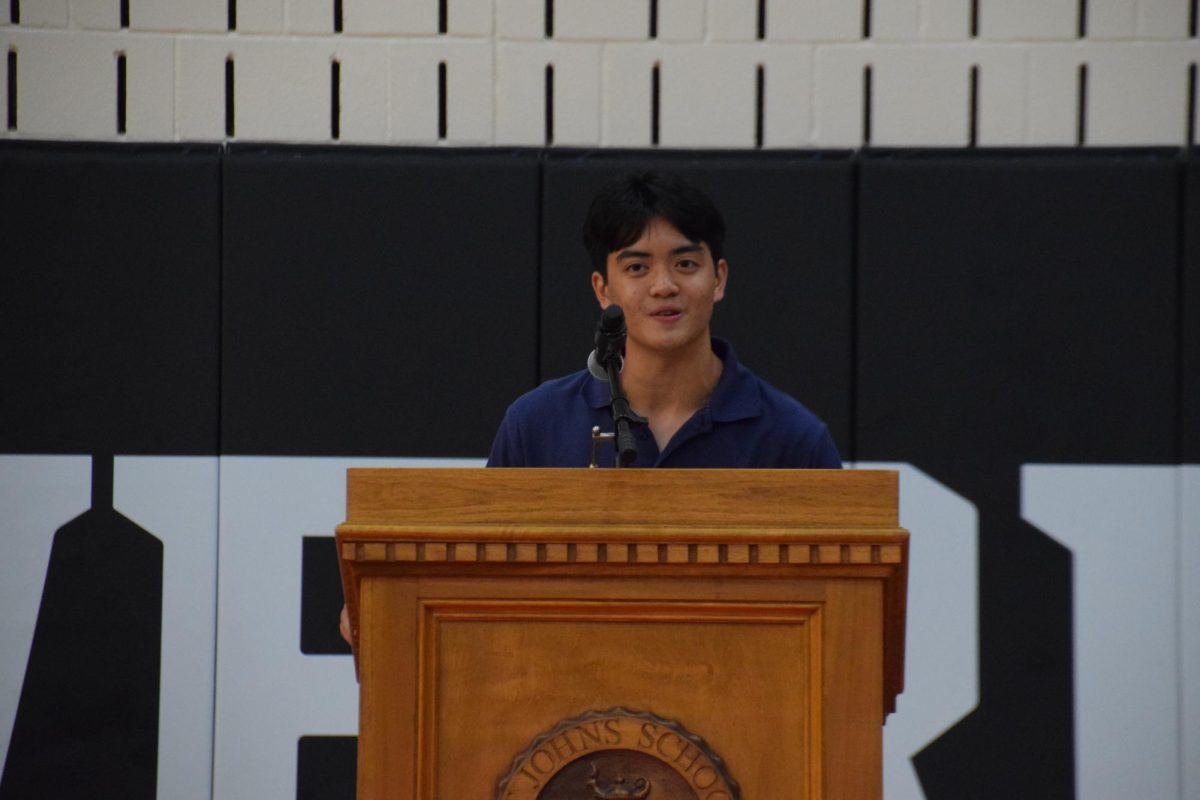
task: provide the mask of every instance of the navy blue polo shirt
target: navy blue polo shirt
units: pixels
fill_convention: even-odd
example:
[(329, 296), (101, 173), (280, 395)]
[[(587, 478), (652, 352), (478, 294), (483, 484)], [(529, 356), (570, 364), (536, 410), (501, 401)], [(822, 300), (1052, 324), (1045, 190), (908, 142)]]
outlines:
[[(722, 340), (712, 339), (713, 352), (724, 362), (721, 376), (709, 400), (676, 432), (661, 453), (648, 426), (633, 425), (639, 453), (633, 467), (784, 468), (841, 468), (841, 459), (824, 422), (794, 399), (764, 381), (739, 363), (731, 346)], [(508, 409), (495, 438), (487, 466), (498, 467), (587, 467), (591, 456), (591, 429), (598, 425), (605, 432), (613, 430), (609, 385), (597, 380), (586, 370), (546, 382), (517, 399)], [(610, 441), (599, 445), (599, 466), (613, 466), (616, 450)]]

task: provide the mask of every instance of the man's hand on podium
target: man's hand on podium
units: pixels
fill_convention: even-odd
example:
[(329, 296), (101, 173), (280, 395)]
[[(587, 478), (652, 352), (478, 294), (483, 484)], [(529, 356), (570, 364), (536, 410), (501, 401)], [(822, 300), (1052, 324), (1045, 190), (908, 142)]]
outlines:
[(347, 607), (344, 603), (340, 613), (339, 630), (341, 635), (344, 640), (353, 647), (350, 620)]

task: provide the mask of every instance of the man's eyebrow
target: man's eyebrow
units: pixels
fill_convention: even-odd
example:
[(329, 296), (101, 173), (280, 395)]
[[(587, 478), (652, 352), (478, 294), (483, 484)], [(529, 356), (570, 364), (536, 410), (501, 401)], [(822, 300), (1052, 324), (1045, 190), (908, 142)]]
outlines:
[(618, 253), (616, 257), (619, 260), (634, 258), (643, 259), (648, 258), (652, 255), (649, 252), (626, 249)]
[[(627, 249), (617, 253), (616, 260), (622, 260), (634, 258), (641, 259), (650, 258), (652, 254), (646, 251), (639, 251)], [(698, 243), (690, 243), (674, 248), (670, 251), (671, 255), (679, 255), (687, 253), (695, 253), (702, 252), (702, 245)]]

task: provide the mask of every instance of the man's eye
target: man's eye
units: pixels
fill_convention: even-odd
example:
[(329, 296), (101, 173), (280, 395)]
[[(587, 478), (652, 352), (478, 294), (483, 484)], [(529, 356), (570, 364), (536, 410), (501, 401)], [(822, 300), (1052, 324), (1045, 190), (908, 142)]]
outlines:
[(699, 266), (697, 262), (693, 260), (689, 259), (682, 259), (678, 264), (679, 267), (683, 269), (694, 269)]
[(645, 270), (645, 265), (635, 262), (627, 265), (626, 270), (628, 272), (635, 273), (639, 273)]

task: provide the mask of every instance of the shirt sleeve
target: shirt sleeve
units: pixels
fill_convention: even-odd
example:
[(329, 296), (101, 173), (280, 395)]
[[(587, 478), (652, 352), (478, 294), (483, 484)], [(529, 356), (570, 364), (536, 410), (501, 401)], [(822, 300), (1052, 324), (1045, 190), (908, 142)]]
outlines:
[(486, 466), (491, 467), (520, 467), (525, 466), (525, 460), (523, 456), (523, 449), (520, 444), (519, 427), (510, 408), (506, 413), (496, 434)]
[(841, 469), (843, 465), (835, 444), (827, 428), (822, 426), (821, 434), (816, 443), (809, 454), (807, 467), (815, 469)]

